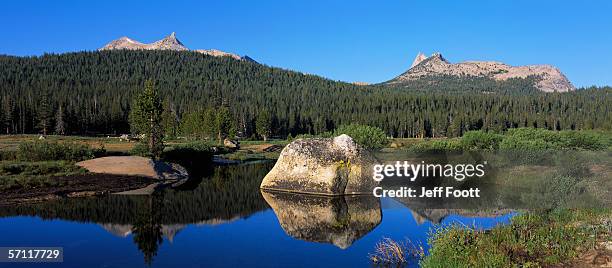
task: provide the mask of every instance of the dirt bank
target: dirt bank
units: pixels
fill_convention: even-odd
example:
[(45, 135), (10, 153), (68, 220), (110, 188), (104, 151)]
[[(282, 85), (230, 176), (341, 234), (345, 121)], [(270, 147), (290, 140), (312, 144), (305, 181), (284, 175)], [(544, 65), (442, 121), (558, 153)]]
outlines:
[(55, 186), (35, 188), (17, 188), (5, 190), (1, 194), (0, 205), (4, 205), (25, 202), (34, 202), (58, 199), (64, 197), (74, 197), (98, 195), (109, 193), (121, 192), (145, 187), (157, 181), (153, 179), (136, 176), (87, 173), (87, 174), (56, 177), (51, 178), (55, 182)]

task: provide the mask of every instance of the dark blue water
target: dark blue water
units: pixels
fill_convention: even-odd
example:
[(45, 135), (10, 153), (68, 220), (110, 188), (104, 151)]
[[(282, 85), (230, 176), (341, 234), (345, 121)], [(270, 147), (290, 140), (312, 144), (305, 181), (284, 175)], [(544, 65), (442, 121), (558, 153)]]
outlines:
[[(58, 202), (7, 208), (0, 208), (0, 246), (59, 246), (64, 248), (64, 264), (13, 264), (14, 267), (239, 267), (370, 267), (368, 256), (381, 239), (386, 238), (427, 246), (427, 237), (432, 228), (442, 225), (457, 223), (475, 228), (486, 229), (509, 222), (511, 214), (477, 217), (461, 216), (452, 211), (436, 210), (413, 210), (394, 199), (330, 199), (268, 194), (262, 194), (257, 187), (270, 165), (219, 167), (208, 177), (190, 188), (173, 190), (152, 197), (116, 196), (66, 200)], [(12, 265), (0, 263), (0, 268)]]

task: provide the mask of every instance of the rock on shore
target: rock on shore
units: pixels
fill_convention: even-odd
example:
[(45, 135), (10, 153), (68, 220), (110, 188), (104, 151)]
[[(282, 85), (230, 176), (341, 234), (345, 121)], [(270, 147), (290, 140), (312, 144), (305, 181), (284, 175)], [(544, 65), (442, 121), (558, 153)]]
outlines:
[(261, 189), (277, 190), (291, 192), (330, 195), (355, 194), (371, 194), (372, 190), (377, 184), (372, 178), (373, 167), (378, 161), (371, 153), (356, 143), (350, 136), (344, 134), (334, 138), (299, 139), (286, 146), (281, 152), (277, 162), (271, 171), (266, 175), (261, 184)]

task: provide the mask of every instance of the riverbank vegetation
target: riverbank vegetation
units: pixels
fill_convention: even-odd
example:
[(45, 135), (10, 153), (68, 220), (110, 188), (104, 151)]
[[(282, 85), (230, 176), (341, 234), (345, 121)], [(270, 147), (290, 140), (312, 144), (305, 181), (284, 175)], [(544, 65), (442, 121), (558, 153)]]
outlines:
[(578, 266), (600, 262), (597, 257), (605, 259), (611, 253), (606, 253), (606, 246), (612, 245), (612, 211), (608, 209), (558, 209), (550, 211), (525, 211), (521, 214), (513, 217), (510, 224), (496, 226), (489, 230), (482, 230), (459, 224), (444, 225), (431, 230), (428, 241), (430, 248), (427, 250), (407, 242), (400, 242), (387, 238), (380, 241), (368, 258), (375, 265), (389, 267), (403, 267), (409, 263), (418, 263), (420, 267), (537, 267)]
[(605, 250), (605, 246), (612, 244), (612, 211), (608, 210), (582, 209), (569, 210), (563, 209), (546, 212), (526, 212), (513, 218), (510, 224), (495, 227), (489, 231), (477, 230), (464, 226), (451, 225), (434, 231), (429, 240), (431, 247), (429, 254), (422, 259), (420, 263), (421, 267), (547, 267), (561, 264), (572, 266), (580, 264), (582, 254), (595, 250)]
[(12, 189), (26, 189), (58, 186), (58, 181), (51, 177), (69, 176), (70, 175), (83, 174), (87, 171), (73, 164), (75, 162), (65, 161), (53, 161), (31, 162), (0, 161), (0, 191), (6, 191)]
[(441, 139), (428, 139), (414, 140), (406, 142), (401, 140), (395, 140), (394, 147), (401, 147), (405, 150), (418, 152), (423, 151), (468, 151), (472, 150), (487, 151), (500, 150), (504, 151), (557, 150), (579, 150), (600, 151), (609, 149), (612, 145), (612, 134), (608, 132), (588, 131), (574, 131), (570, 130), (560, 131), (554, 131), (542, 129), (528, 128), (518, 128), (516, 129), (510, 129), (504, 132), (468, 131), (461, 138)]
[(93, 158), (103, 156), (106, 152), (103, 146), (97, 148), (93, 148), (86, 144), (73, 142), (61, 142), (40, 140), (22, 141), (14, 151), (2, 151), (0, 165), (0, 190), (19, 189), (25, 190), (35, 188), (59, 186), (59, 182), (54, 178), (83, 174), (87, 171), (73, 164), (76, 162)]

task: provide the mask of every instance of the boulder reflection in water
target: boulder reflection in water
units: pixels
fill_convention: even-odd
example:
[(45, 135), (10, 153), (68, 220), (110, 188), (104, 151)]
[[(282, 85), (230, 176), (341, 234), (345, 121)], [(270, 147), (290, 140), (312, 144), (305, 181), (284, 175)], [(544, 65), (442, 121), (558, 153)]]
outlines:
[(282, 228), (288, 235), (297, 239), (314, 242), (330, 243), (342, 249), (346, 249), (356, 241), (374, 229), (382, 221), (382, 214), (379, 199), (372, 196), (345, 196), (333, 197), (262, 191), (263, 197), (273, 210)]

